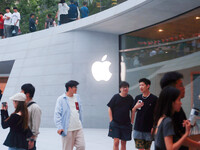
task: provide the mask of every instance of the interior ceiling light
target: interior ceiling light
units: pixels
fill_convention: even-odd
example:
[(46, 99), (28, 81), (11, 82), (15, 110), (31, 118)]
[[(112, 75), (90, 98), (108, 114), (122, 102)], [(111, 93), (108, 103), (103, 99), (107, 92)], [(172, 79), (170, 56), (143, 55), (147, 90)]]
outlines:
[(196, 18), (196, 20), (199, 20), (200, 18), (198, 15)]
[(159, 29), (158, 32), (163, 32), (163, 29)]

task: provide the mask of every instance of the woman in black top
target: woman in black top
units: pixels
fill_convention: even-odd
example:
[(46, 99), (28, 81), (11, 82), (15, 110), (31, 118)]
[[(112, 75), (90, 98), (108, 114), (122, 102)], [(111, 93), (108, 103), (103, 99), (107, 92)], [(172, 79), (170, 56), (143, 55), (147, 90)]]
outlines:
[(156, 105), (154, 116), (154, 132), (153, 132), (155, 135), (155, 150), (178, 150), (183, 143), (190, 132), (190, 123), (187, 121), (183, 122), (183, 125), (185, 128), (186, 129), (185, 134), (183, 134), (181, 138), (177, 141), (174, 140), (174, 136), (177, 134), (174, 127), (174, 117), (173, 117), (175, 112), (179, 112), (182, 104), (180, 100), (181, 99), (179, 90), (173, 87), (168, 86), (162, 90), (159, 96), (159, 98)]
[(27, 107), (25, 102), (26, 98), (26, 95), (22, 93), (18, 93), (16, 94), (9, 99), (13, 101), (13, 103), (15, 110), (9, 117), (7, 109), (9, 109), (8, 108), (7, 104), (6, 106), (2, 105), (1, 114), (1, 122), (3, 129), (10, 127), (10, 132), (9, 132), (7, 137), (3, 144), (9, 147), (8, 150), (24, 150), (28, 149), (28, 139), (33, 135), (31, 131), (28, 126), (28, 112)]

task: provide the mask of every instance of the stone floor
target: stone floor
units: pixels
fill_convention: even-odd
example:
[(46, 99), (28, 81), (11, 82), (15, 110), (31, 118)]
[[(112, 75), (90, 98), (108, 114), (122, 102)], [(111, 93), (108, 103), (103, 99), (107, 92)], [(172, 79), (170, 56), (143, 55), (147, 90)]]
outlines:
[[(91, 129), (84, 129), (84, 132), (86, 144), (86, 150), (112, 150), (113, 140), (107, 136), (108, 129), (93, 129), (89, 128)], [(56, 129), (54, 128), (41, 128), (40, 130), (40, 134), (37, 141), (37, 150), (61, 150), (61, 140), (60, 136), (56, 133)], [(0, 128), (0, 150), (7, 150), (8, 148), (2, 145), (7, 135), (9, 130)], [(128, 142), (127, 143), (127, 150), (135, 150), (134, 142), (133, 140)]]

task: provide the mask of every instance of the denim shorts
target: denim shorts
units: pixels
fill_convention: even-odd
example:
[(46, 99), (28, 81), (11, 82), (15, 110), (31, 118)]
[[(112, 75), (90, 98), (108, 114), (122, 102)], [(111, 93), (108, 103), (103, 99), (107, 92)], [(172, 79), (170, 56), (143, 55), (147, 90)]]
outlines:
[(132, 125), (131, 123), (126, 125), (120, 125), (114, 121), (111, 121), (110, 123), (108, 136), (114, 138), (119, 138), (121, 140), (125, 141), (129, 141), (133, 138), (131, 138), (132, 130)]

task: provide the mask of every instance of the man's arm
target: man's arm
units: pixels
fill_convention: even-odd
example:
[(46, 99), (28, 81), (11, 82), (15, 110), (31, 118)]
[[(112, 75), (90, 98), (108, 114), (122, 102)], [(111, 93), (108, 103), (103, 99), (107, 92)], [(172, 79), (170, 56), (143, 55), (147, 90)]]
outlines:
[(110, 122), (113, 120), (112, 113), (112, 111), (110, 107), (109, 106), (108, 111)]
[(57, 129), (57, 133), (61, 135), (64, 130), (63, 131), (62, 122), (62, 109), (61, 104), (59, 99), (58, 97), (56, 104), (54, 115), (54, 122), (58, 130)]
[(41, 110), (39, 107), (40, 106), (34, 105), (36, 106), (32, 105), (34, 106), (33, 109), (32, 114), (31, 112), (32, 116), (31, 114), (32, 125), (32, 129), (31, 130), (33, 134), (33, 138), (36, 139), (37, 135), (39, 134), (39, 130), (41, 119), (41, 113), (42, 115)]

